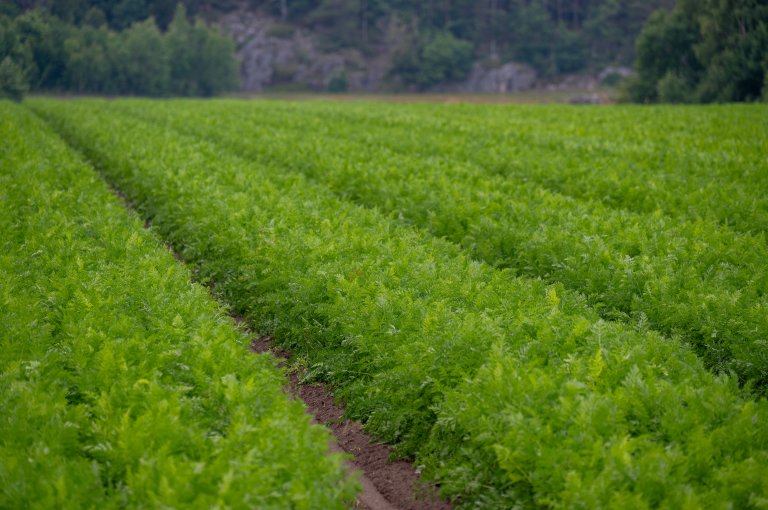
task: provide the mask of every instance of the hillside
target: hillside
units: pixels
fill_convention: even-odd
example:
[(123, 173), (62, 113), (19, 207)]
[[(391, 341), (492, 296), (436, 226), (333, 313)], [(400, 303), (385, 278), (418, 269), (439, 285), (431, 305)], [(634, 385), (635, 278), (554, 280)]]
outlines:
[[(97, 53), (107, 53), (107, 61), (120, 64), (136, 55), (121, 55), (122, 42), (113, 52), (108, 42), (141, 25), (146, 33), (135, 38), (146, 41), (153, 25), (162, 34), (172, 29), (179, 3), (183, 4), (190, 21), (198, 19), (209, 25), (220, 25), (234, 40), (240, 64), (240, 88), (248, 92), (267, 89), (319, 91), (420, 91), (507, 92), (537, 87), (589, 88), (627, 75), (635, 56), (635, 40), (647, 18), (659, 8), (672, 8), (673, 0), (513, 0), (404, 2), (400, 0), (196, 0), (147, 2), (143, 0), (122, 0), (117, 2), (77, 0), (21, 1), (3, 3), (0, 13), (6, 35), (0, 55), (7, 57), (29, 77), (31, 89), (110, 93), (131, 93), (121, 85), (83, 85), (83, 77), (69, 77), (79, 47), (92, 51), (97, 40)], [(199, 93), (207, 87), (169, 87), (158, 84), (154, 91), (132, 92), (155, 95)], [(14, 27), (14, 20), (30, 16), (33, 9), (43, 18)], [(34, 37), (45, 31), (51, 49)], [(41, 64), (39, 47), (51, 54)], [(23, 63), (34, 59), (36, 66)], [(170, 64), (178, 59), (170, 55)]]
[(234, 37), (241, 62), (242, 87), (249, 92), (275, 88), (286, 90), (374, 91), (389, 90), (479, 92), (506, 92), (536, 88), (592, 88), (604, 81), (613, 81), (627, 75), (634, 59), (634, 42), (648, 16), (658, 8), (671, 7), (672, 2), (665, 0), (638, 2), (630, 0), (518, 1), (492, 1), (478, 2), (456, 1), (410, 3), (384, 0), (267, 1), (254, 0), (246, 3), (232, 2), (207, 11), (207, 15)]

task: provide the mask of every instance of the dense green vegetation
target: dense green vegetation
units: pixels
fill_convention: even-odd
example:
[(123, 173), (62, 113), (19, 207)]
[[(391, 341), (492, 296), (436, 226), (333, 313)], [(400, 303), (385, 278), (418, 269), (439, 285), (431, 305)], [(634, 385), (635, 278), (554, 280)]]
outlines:
[[(317, 115), (312, 128), (318, 133), (333, 132), (369, 146), (383, 146), (395, 152), (468, 163), (490, 173), (534, 182), (554, 191), (578, 198), (598, 200), (612, 207), (647, 213), (658, 211), (676, 217), (713, 220), (745, 232), (759, 233), (768, 230), (768, 203), (764, 194), (755, 192), (754, 184), (765, 183), (763, 155), (768, 151), (768, 138), (763, 120), (766, 110), (757, 108), (683, 109), (653, 108), (625, 108), (594, 111), (586, 118), (578, 108), (566, 107), (499, 107), (490, 112), (487, 107), (457, 106), (443, 113), (435, 123), (423, 118), (431, 113), (423, 111), (408, 113), (389, 108), (373, 108), (367, 104), (341, 111), (318, 103), (290, 115), (279, 115), (283, 127), (300, 117), (305, 126), (310, 110)], [(329, 122), (330, 117), (344, 122)]]
[[(181, 0), (191, 13), (220, 13), (243, 7), (262, 11), (293, 25), (307, 28), (321, 37), (327, 49), (334, 50), (347, 47), (360, 48), (369, 53), (379, 51), (382, 46), (396, 45), (395, 50), (418, 60), (423, 73), (416, 76), (406, 73), (403, 77), (420, 85), (434, 72), (428, 49), (436, 40), (445, 41), (450, 36), (467, 45), (478, 59), (514, 60), (529, 63), (543, 73), (552, 74), (600, 68), (610, 64), (631, 64), (634, 56), (634, 40), (649, 15), (659, 8), (671, 8), (675, 2), (668, 0), (455, 0), (437, 2), (416, 2), (396, 0), (198, 0)], [(163, 30), (170, 22), (177, 0), (146, 1), (142, 0), (49, 0), (45, 2), (26, 1), (9, 2), (6, 14), (18, 14), (24, 6), (41, 4), (54, 15), (70, 23), (83, 25), (100, 19), (116, 31), (153, 16)], [(452, 73), (461, 72), (458, 66)], [(399, 40), (391, 40), (396, 33)], [(443, 49), (450, 52), (447, 44)]]
[[(736, 107), (701, 109), (653, 107), (595, 110), (585, 117), (583, 110), (569, 106), (498, 106), (491, 108), (480, 105), (393, 105), (365, 102), (339, 107), (332, 103), (314, 102), (299, 104), (266, 102), (249, 104), (238, 118), (247, 118), (253, 136), (270, 136), (269, 130), (278, 130), (277, 137), (293, 136), (310, 151), (314, 140), (329, 138), (335, 150), (329, 156), (349, 150), (366, 153), (366, 162), (375, 156), (387, 160), (393, 152), (431, 161), (460, 162), (489, 174), (530, 181), (557, 192), (580, 199), (598, 200), (609, 206), (644, 213), (660, 212), (677, 218), (711, 220), (743, 232), (758, 234), (768, 230), (768, 199), (764, 193), (755, 193), (754, 185), (768, 187), (764, 156), (768, 151), (764, 108)], [(180, 128), (230, 140), (232, 130), (216, 121), (216, 113), (243, 110), (243, 102), (219, 103), (209, 108), (197, 104), (193, 111), (184, 113), (185, 103), (158, 106), (157, 121), (172, 122)], [(181, 126), (181, 119), (193, 121), (197, 111), (211, 114), (215, 128), (193, 124)], [(236, 142), (246, 151), (273, 150), (280, 154), (280, 149), (253, 144), (248, 137)], [(134, 113), (147, 113), (141, 105)]]
[(768, 4), (762, 1), (748, 0), (678, 0), (673, 10), (656, 12), (644, 27), (637, 41), (637, 77), (628, 88), (628, 98), (640, 102), (718, 102), (753, 101), (762, 98), (768, 99)]
[[(515, 273), (556, 282), (583, 293), (605, 318), (642, 322), (664, 333), (678, 335), (695, 347), (708, 365), (717, 371), (732, 371), (762, 394), (768, 386), (768, 324), (766, 288), (768, 284), (768, 252), (763, 231), (755, 235), (740, 233), (700, 217), (679, 220), (659, 213), (642, 214), (611, 208), (595, 201), (584, 202), (552, 191), (528, 179), (526, 174), (515, 176), (485, 171), (472, 163), (442, 157), (438, 146), (431, 155), (399, 153), (371, 144), (350, 142), (342, 133), (371, 131), (345, 119), (322, 118), (316, 124), (295, 116), (293, 130), (280, 127), (291, 124), (291, 115), (266, 104), (234, 102), (189, 107), (184, 103), (115, 107), (211, 140), (259, 162), (277, 164), (284, 169), (302, 172), (326, 185), (339, 194), (399, 216), (431, 232), (462, 245), (470, 254), (495, 266), (512, 269)], [(411, 125), (401, 131), (395, 128), (395, 136), (424, 140), (432, 129), (427, 121), (424, 126)], [(753, 179), (742, 181), (742, 195), (756, 196), (765, 211), (764, 195), (755, 193)], [(762, 153), (755, 152), (754, 166), (765, 169)], [(481, 136), (486, 128), (469, 120), (468, 125)], [(709, 177), (711, 189), (723, 185), (715, 178)], [(584, 178), (599, 180), (599, 170), (591, 172)], [(451, 139), (438, 141), (451, 152)], [(559, 173), (567, 177), (575, 173), (568, 167)], [(672, 182), (668, 191), (674, 196), (676, 183)], [(753, 118), (759, 130), (762, 118)], [(473, 161), (484, 161), (482, 152)], [(325, 128), (330, 136), (319, 136)]]
[[(554, 193), (542, 187), (438, 155), (415, 159), (380, 146), (337, 141), (292, 124), (286, 109), (223, 103), (58, 102), (38, 100), (29, 105), (97, 166), (215, 290), (264, 333), (271, 333), (295, 351), (311, 376), (331, 382), (347, 404), (349, 415), (365, 420), (367, 428), (425, 467), (423, 472), (466, 507), (760, 507), (768, 496), (768, 403), (742, 392), (735, 377), (709, 371), (686, 342), (650, 330), (661, 322), (638, 316), (632, 324), (604, 320), (586, 301), (619, 297), (633, 306), (644, 287), (653, 291), (639, 303), (654, 303), (677, 318), (713, 317), (713, 321), (759, 320), (765, 277), (764, 237), (731, 231), (710, 220), (628, 212)], [(722, 369), (762, 362), (759, 340), (739, 345), (738, 329), (721, 345), (733, 351)], [(182, 127), (191, 120), (213, 124), (220, 136), (202, 127)], [(247, 143), (237, 143), (224, 124), (236, 126)], [(429, 110), (424, 123), (451, 121)], [(270, 119), (283, 115), (289, 127), (279, 128)], [(742, 294), (754, 300), (752, 308), (741, 306)], [(709, 344), (697, 344), (698, 353), (708, 356)], [(705, 309), (694, 306), (694, 296), (702, 296)], [(457, 243), (431, 235), (428, 231), (457, 239)], [(339, 126), (329, 119), (329, 135)], [(377, 208), (354, 205), (348, 198)]]
[(151, 18), (136, 22), (119, 31), (108, 29), (103, 15), (87, 17), (79, 27), (44, 11), (32, 10), (13, 18), (0, 15), (0, 96), (18, 100), (25, 90), (157, 96), (210, 96), (238, 87), (238, 69), (232, 40), (198, 19), (193, 25), (188, 19), (184, 7), (180, 6), (165, 32), (161, 32)]
[[(671, 0), (454, 0), (438, 2), (416, 2), (397, 0), (249, 0), (249, 5), (263, 9), (290, 22), (308, 27), (323, 37), (329, 47), (361, 47), (373, 51), (382, 44), (394, 45), (403, 58), (393, 69), (409, 83), (422, 86), (437, 83), (429, 80), (439, 66), (430, 57), (430, 49), (439, 40), (444, 51), (460, 56), (461, 46), (449, 43), (451, 37), (469, 45), (478, 61), (516, 61), (528, 63), (544, 74), (551, 75), (600, 68), (610, 64), (630, 65), (634, 56), (634, 40), (648, 16), (657, 9), (674, 5)], [(452, 72), (459, 73), (462, 67), (456, 66)], [(420, 72), (413, 73), (414, 63)]]
[[(27, 89), (107, 94), (211, 96), (237, 87), (237, 64), (232, 41), (198, 19), (193, 25), (186, 18), (186, 13), (212, 21), (238, 8), (273, 17), (275, 32), (292, 33), (298, 27), (313, 33), (323, 51), (360, 50), (364, 60), (387, 62), (386, 88), (424, 90), (465, 79), (475, 64), (490, 69), (508, 61), (530, 64), (546, 81), (574, 73), (590, 73), (611, 85), (625, 77), (624, 70), (611, 75), (607, 66), (635, 66), (637, 75), (623, 85), (623, 99), (636, 102), (720, 102), (753, 101), (768, 98), (768, 4), (754, 0), (467, 0), (412, 2), (396, 0), (162, 0), (154, 2), (142, 0), (18, 0), (0, 4), (0, 97), (18, 99)], [(346, 90), (345, 73), (338, 74), (331, 91)]]
[(285, 381), (269, 357), (248, 354), (248, 340), (209, 296), (206, 289), (190, 282), (190, 274), (142, 224), (137, 216), (129, 214), (90, 167), (26, 109), (1, 102), (0, 117), (0, 367), (0, 508), (344, 508), (353, 496), (354, 484), (346, 481), (339, 457), (327, 455), (328, 432), (311, 425), (300, 404), (287, 398), (281, 389)]
[[(511, 61), (527, 63), (548, 79), (569, 73), (598, 72), (610, 65), (630, 66), (635, 56), (635, 40), (647, 18), (658, 9), (673, 7), (674, 0), (459, 0), (420, 2), (394, 0), (164, 0), (148, 2), (144, 0), (20, 0), (2, 3), (0, 16), (29, 16), (30, 7), (45, 13), (46, 41), (38, 41), (21, 34), (23, 44), (37, 55), (49, 50), (50, 75), (44, 74), (39, 57), (33, 63), (10, 54), (29, 75), (33, 89), (54, 89), (78, 92), (125, 93), (144, 95), (185, 94), (199, 95), (214, 94), (233, 86), (228, 68), (211, 66), (227, 64), (227, 45), (220, 41), (214, 58), (208, 59), (202, 46), (188, 46), (207, 67), (193, 67), (198, 79), (216, 85), (193, 92), (174, 86), (142, 88), (139, 82), (125, 83), (108, 75), (110, 64), (115, 72), (144, 57), (153, 63), (143, 76), (154, 82), (164, 56), (141, 51), (142, 44), (123, 32), (153, 37), (154, 48), (162, 45), (153, 19), (163, 32), (171, 26), (175, 5), (183, 6), (191, 13), (213, 21), (221, 14), (244, 8), (281, 20), (278, 29), (289, 33), (300, 27), (315, 35), (324, 51), (360, 50), (366, 58), (389, 60), (389, 85), (423, 89), (466, 78), (473, 64), (492, 66)], [(82, 57), (99, 61), (88, 80), (78, 74), (84, 71)], [(218, 41), (217, 34), (200, 26), (195, 32), (211, 41)], [(116, 50), (128, 41), (135, 42), (126, 53)], [(0, 46), (0, 61), (9, 54)], [(170, 56), (171, 67), (177, 59)]]

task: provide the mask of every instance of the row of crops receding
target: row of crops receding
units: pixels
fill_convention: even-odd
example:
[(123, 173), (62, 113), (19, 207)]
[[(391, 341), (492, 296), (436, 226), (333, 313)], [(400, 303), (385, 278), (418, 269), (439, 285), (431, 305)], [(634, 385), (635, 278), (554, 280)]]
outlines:
[[(503, 174), (455, 154), (412, 154), (394, 149), (405, 128), (435, 144), (417, 125), (422, 115), (425, 125), (481, 122), (482, 110), (442, 113), (437, 107), (400, 106), (407, 123), (387, 138), (387, 112), (399, 123), (398, 107), (372, 107), (373, 116), (356, 107), (306, 105), (307, 125), (301, 126), (302, 105), (212, 102), (72, 101), (34, 100), (28, 105), (99, 169), (207, 283), (262, 334), (272, 334), (294, 352), (309, 377), (330, 382), (352, 417), (364, 421), (368, 430), (422, 466), (423, 474), (463, 507), (649, 508), (761, 507), (768, 499), (768, 403), (760, 395), (766, 381), (765, 314), (765, 237), (760, 231), (733, 229), (712, 218), (617, 207)], [(381, 130), (381, 143), (368, 143), (345, 127), (348, 116), (359, 130)]]
[(0, 508), (346, 508), (357, 486), (347, 478), (338, 455), (327, 456), (328, 431), (312, 425), (300, 404), (287, 398), (282, 389), (284, 379), (270, 357), (248, 354), (248, 338), (237, 329), (204, 287), (191, 283), (190, 274), (154, 236), (143, 229), (141, 220), (128, 212), (90, 167), (26, 108), (0, 102), (0, 388)]
[[(531, 183), (499, 175), (490, 175), (469, 164), (440, 157), (415, 157), (348, 141), (348, 136), (317, 136), (312, 122), (292, 130), (275, 126), (283, 116), (279, 108), (273, 116), (264, 105), (234, 103), (187, 108), (185, 102), (147, 107), (145, 103), (114, 105), (113, 110), (130, 113), (218, 143), (226, 151), (233, 151), (256, 162), (275, 165), (304, 174), (340, 195), (405, 219), (419, 227), (460, 244), (471, 256), (520, 275), (545, 279), (582, 293), (604, 318), (646, 323), (652, 328), (690, 343), (713, 370), (721, 372), (733, 371), (744, 382), (763, 394), (768, 386), (768, 280), (768, 250), (764, 233), (743, 233), (702, 218), (685, 220), (658, 213), (639, 213), (613, 209), (595, 201), (581, 201)], [(343, 131), (344, 122), (326, 121), (328, 132)], [(751, 194), (764, 198), (756, 187)]]
[[(706, 218), (745, 232), (760, 232), (768, 229), (768, 205), (764, 193), (755, 193), (755, 184), (768, 185), (764, 169), (768, 144), (764, 108), (734, 106), (704, 109), (675, 109), (652, 107), (612, 109), (584, 116), (582, 111), (567, 107), (480, 107), (468, 105), (416, 105), (407, 109), (384, 104), (349, 105), (342, 109), (322, 103), (282, 104), (266, 103), (219, 102), (206, 106), (197, 105), (188, 115), (243, 113), (251, 122), (256, 115), (259, 127), (312, 131), (312, 139), (329, 137), (402, 154), (467, 164), (486, 172), (531, 182), (577, 198), (597, 199), (610, 206), (638, 212), (659, 212), (689, 219)], [(184, 102), (174, 104), (170, 111), (184, 110)]]

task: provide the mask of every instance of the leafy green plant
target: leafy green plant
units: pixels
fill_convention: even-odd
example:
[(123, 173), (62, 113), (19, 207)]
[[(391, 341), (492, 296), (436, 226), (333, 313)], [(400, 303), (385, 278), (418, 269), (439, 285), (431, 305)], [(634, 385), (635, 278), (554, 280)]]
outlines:
[[(368, 429), (398, 447), (399, 454), (415, 456), (426, 472), (464, 507), (574, 507), (738, 505), (759, 504), (767, 495), (768, 429), (762, 425), (768, 417), (767, 401), (745, 399), (733, 377), (712, 375), (684, 343), (658, 335), (639, 322), (633, 327), (601, 319), (579, 294), (470, 259), (461, 247), (340, 198), (280, 163), (241, 159), (209, 141), (178, 134), (164, 125), (128, 116), (102, 102), (36, 101), (29, 103), (69, 141), (91, 158), (195, 269), (199, 278), (211, 281), (217, 292), (265, 332), (271, 333), (307, 360), (310, 376), (332, 382), (351, 416), (365, 420)], [(163, 107), (131, 102), (131, 109)], [(289, 133), (279, 132), (286, 142), (297, 142)]]
[[(322, 135), (366, 145), (368, 151), (379, 148), (414, 157), (458, 161), (490, 174), (528, 181), (575, 198), (601, 201), (610, 207), (645, 213), (659, 211), (676, 218), (712, 220), (744, 232), (768, 232), (768, 206), (764, 194), (754, 192), (755, 185), (766, 186), (763, 155), (768, 148), (762, 120), (766, 112), (762, 108), (733, 106), (713, 108), (626, 107), (585, 111), (568, 106), (520, 106), (454, 105), (450, 107), (423, 105), (395, 106), (373, 103), (337, 105), (307, 104), (297, 109), (284, 102), (248, 105), (239, 117), (260, 115), (256, 128), (290, 129), (304, 139), (303, 131), (312, 128), (312, 140)], [(245, 105), (222, 102), (210, 106), (210, 112), (231, 112)]]
[(0, 410), (0, 508), (108, 508), (173, 507), (344, 508), (353, 498), (355, 484), (347, 480), (340, 456), (327, 454), (328, 432), (310, 424), (302, 405), (287, 398), (282, 388), (286, 381), (270, 356), (248, 354), (248, 339), (200, 285), (190, 283), (190, 273), (135, 216), (129, 214), (91, 168), (40, 121), (24, 108), (3, 102), (0, 117), (0, 279)]
[[(768, 276), (768, 252), (764, 237), (739, 233), (705, 220), (682, 221), (659, 214), (640, 214), (613, 209), (596, 202), (577, 200), (530, 182), (487, 173), (470, 164), (462, 164), (437, 156), (416, 158), (386, 149), (348, 142), (337, 129), (332, 137), (317, 137), (316, 124), (305, 121), (299, 131), (281, 130), (249, 113), (248, 108), (211, 105), (213, 121), (199, 122), (196, 110), (185, 111), (177, 107), (149, 109), (140, 104), (135, 108), (115, 107), (148, 118), (164, 120), (179, 129), (218, 142), (250, 158), (304, 174), (330, 187), (339, 195), (394, 214), (434, 234), (445, 237), (464, 247), (473, 257), (526, 276), (543, 278), (583, 293), (604, 318), (644, 323), (666, 334), (677, 335), (694, 346), (709, 367), (718, 372), (736, 372), (742, 382), (763, 393), (768, 383), (768, 347), (763, 340), (768, 333), (765, 287)], [(614, 172), (612, 179), (619, 181), (622, 176)]]

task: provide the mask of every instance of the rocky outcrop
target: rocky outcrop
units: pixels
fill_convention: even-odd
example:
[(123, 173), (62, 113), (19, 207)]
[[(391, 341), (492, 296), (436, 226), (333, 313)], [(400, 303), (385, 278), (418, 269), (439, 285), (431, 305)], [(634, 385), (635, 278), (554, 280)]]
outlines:
[(258, 92), (275, 85), (288, 85), (293, 88), (320, 91), (328, 90), (333, 80), (341, 80), (345, 88), (352, 91), (378, 91), (387, 70), (367, 62), (358, 51), (351, 50), (335, 53), (328, 53), (321, 51), (315, 38), (304, 30), (282, 24), (270, 18), (248, 11), (237, 11), (229, 14), (218, 20), (223, 29), (232, 36), (236, 44), (237, 55), (241, 63), (241, 90), (251, 92)]
[[(357, 50), (349, 49), (331, 53), (323, 51), (315, 36), (310, 32), (251, 11), (242, 10), (227, 14), (216, 21), (234, 38), (241, 66), (241, 90), (248, 92), (259, 92), (269, 87), (282, 86), (291, 90), (329, 91), (333, 89), (354, 92), (378, 92), (385, 88), (398, 90), (398, 81), (389, 75), (392, 64), (392, 56), (399, 46), (396, 33), (378, 55), (365, 57)], [(540, 79), (533, 67), (522, 63), (510, 62), (492, 66), (475, 62), (467, 79), (460, 82), (440, 85), (431, 89), (432, 92), (505, 94), (535, 89), (562, 90), (594, 90), (609, 79), (624, 78), (632, 73), (631, 69), (620, 67), (609, 67), (598, 74), (582, 74), (562, 76), (555, 81)], [(397, 32), (396, 27), (388, 32)]]
[(489, 67), (479, 63), (475, 63), (468, 77), (463, 81), (456, 83), (440, 85), (433, 88), (431, 92), (468, 93), (495, 93), (499, 94), (523, 91), (532, 89), (536, 85), (538, 77), (536, 71), (526, 64), (511, 62), (499, 66)]
[(521, 63), (510, 62), (495, 68), (485, 69), (481, 64), (475, 64), (469, 78), (461, 86), (462, 91), (478, 93), (505, 93), (529, 90), (533, 88), (537, 80), (537, 73), (532, 67)]
[(581, 105), (588, 105), (609, 104), (613, 102), (611, 98), (604, 94), (592, 93), (590, 94), (584, 94), (575, 96), (568, 99), (568, 104)]
[(604, 83), (612, 78), (625, 79), (635, 74), (634, 73), (633, 69), (623, 66), (608, 66), (599, 73), (597, 77), (600, 83)]
[(245, 91), (261, 91), (267, 86), (281, 82), (301, 82), (311, 88), (322, 88), (325, 84), (326, 75), (343, 68), (343, 60), (338, 57), (325, 58), (319, 55), (311, 38), (299, 30), (278, 26), (270, 20), (247, 12), (236, 12), (222, 18), (220, 22), (225, 31), (232, 35), (236, 43), (237, 55), (241, 63), (241, 88)]
[(574, 74), (562, 76), (555, 81), (546, 84), (543, 88), (550, 90), (587, 90), (591, 91), (595, 90), (602, 85), (610, 85), (626, 78), (633, 74), (632, 69), (620, 66), (610, 66), (605, 68), (597, 74)]

